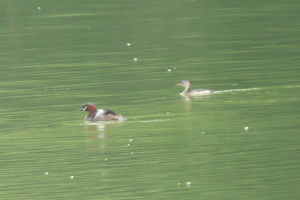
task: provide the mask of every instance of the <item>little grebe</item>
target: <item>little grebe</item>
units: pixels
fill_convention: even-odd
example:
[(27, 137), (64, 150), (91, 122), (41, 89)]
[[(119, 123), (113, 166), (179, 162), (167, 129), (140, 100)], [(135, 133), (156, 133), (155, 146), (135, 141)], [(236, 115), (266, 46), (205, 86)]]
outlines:
[(181, 93), (180, 94), (184, 96), (200, 96), (209, 95), (213, 93), (214, 93), (214, 91), (207, 89), (201, 89), (191, 90), (190, 92), (190, 88), (191, 84), (188, 80), (182, 80), (181, 82), (175, 85), (176, 86), (184, 86), (185, 88), (183, 92)]
[(105, 109), (98, 109), (98, 111), (93, 103), (85, 103), (82, 108), (77, 111), (85, 111), (89, 112), (87, 116), (85, 117), (85, 121), (89, 121), (87, 122), (94, 121), (122, 121), (126, 119), (123, 116), (119, 115), (118, 115), (113, 111), (109, 109), (103, 108)]

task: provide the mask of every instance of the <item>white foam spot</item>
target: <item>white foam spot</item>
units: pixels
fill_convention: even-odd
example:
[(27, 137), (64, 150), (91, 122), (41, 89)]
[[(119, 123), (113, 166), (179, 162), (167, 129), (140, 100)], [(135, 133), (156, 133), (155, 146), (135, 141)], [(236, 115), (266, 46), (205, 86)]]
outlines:
[(134, 58), (134, 62), (137, 62), (138, 59), (136, 58)]
[(131, 43), (127, 43), (128, 48), (130, 45), (131, 47)]
[(45, 175), (48, 175), (50, 173), (46, 172), (45, 171)]
[(192, 185), (190, 184), (193, 182), (186, 182), (186, 186), (188, 187)]
[(70, 179), (73, 179), (74, 177), (75, 176), (70, 176)]
[(249, 127), (244, 127), (244, 130), (247, 131), (249, 130)]

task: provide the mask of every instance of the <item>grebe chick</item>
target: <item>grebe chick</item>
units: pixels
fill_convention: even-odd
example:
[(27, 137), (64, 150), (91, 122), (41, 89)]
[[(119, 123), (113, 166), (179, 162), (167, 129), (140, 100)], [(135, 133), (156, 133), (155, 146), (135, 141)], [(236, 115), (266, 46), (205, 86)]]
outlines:
[(185, 88), (183, 92), (181, 93), (180, 94), (184, 96), (200, 96), (209, 95), (213, 93), (214, 93), (214, 91), (207, 89), (201, 89), (191, 90), (190, 92), (191, 83), (187, 80), (182, 80), (181, 82), (175, 85), (176, 86), (184, 86)]
[(119, 115), (118, 115), (113, 111), (109, 109), (103, 108), (105, 109), (98, 109), (98, 111), (93, 103), (85, 103), (82, 108), (77, 111), (85, 111), (89, 112), (87, 116), (85, 117), (85, 121), (89, 122), (96, 121), (124, 121), (125, 119), (123, 116)]

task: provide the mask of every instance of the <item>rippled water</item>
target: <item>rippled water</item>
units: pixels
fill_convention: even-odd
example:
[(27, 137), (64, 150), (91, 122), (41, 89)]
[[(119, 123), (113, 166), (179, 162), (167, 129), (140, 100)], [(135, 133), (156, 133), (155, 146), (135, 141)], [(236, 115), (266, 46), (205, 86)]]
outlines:
[[(298, 1), (254, 1), (245, 3), (234, 1), (122, 1), (13, 1), (6, 0), (0, 3), (2, 25), (0, 29), (1, 42), (0, 101), (2, 108), (0, 124), (1, 136), (1, 185), (1, 197), (5, 199), (295, 199), (299, 196), (299, 101), (299, 21)], [(124, 123), (106, 123), (86, 124), (83, 120), (86, 113), (76, 111), (86, 102), (93, 102), (99, 108), (107, 107), (128, 118)], [(183, 89), (174, 86), (184, 78), (192, 82), (192, 89), (207, 88), (217, 92), (207, 97), (190, 99), (179, 96)]]

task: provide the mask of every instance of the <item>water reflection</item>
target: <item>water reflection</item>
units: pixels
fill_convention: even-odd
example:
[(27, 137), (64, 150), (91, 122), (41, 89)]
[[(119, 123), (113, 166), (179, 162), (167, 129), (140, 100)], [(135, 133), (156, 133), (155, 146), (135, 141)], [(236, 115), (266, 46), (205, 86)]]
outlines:
[(88, 131), (86, 139), (88, 146), (88, 147), (92, 152), (96, 153), (101, 152), (99, 153), (104, 153), (106, 148), (105, 137), (106, 139), (105, 129), (105, 125), (107, 125), (103, 122), (101, 123), (86, 123), (86, 130)]
[(97, 123), (86, 123), (86, 129), (89, 131), (95, 131), (104, 132), (105, 128), (105, 122), (101, 122)]
[(114, 122), (100, 122), (96, 123), (86, 123), (87, 137), (86, 137), (89, 149), (93, 149), (91, 150), (96, 151), (100, 150), (101, 153), (104, 153), (107, 145), (106, 146), (105, 139), (107, 138), (106, 133), (106, 128), (110, 128), (115, 127), (120, 125), (122, 123)]
[(205, 95), (207, 96), (196, 96), (182, 95), (182, 99), (187, 102), (191, 102), (193, 100), (205, 100), (209, 98), (210, 96)]

